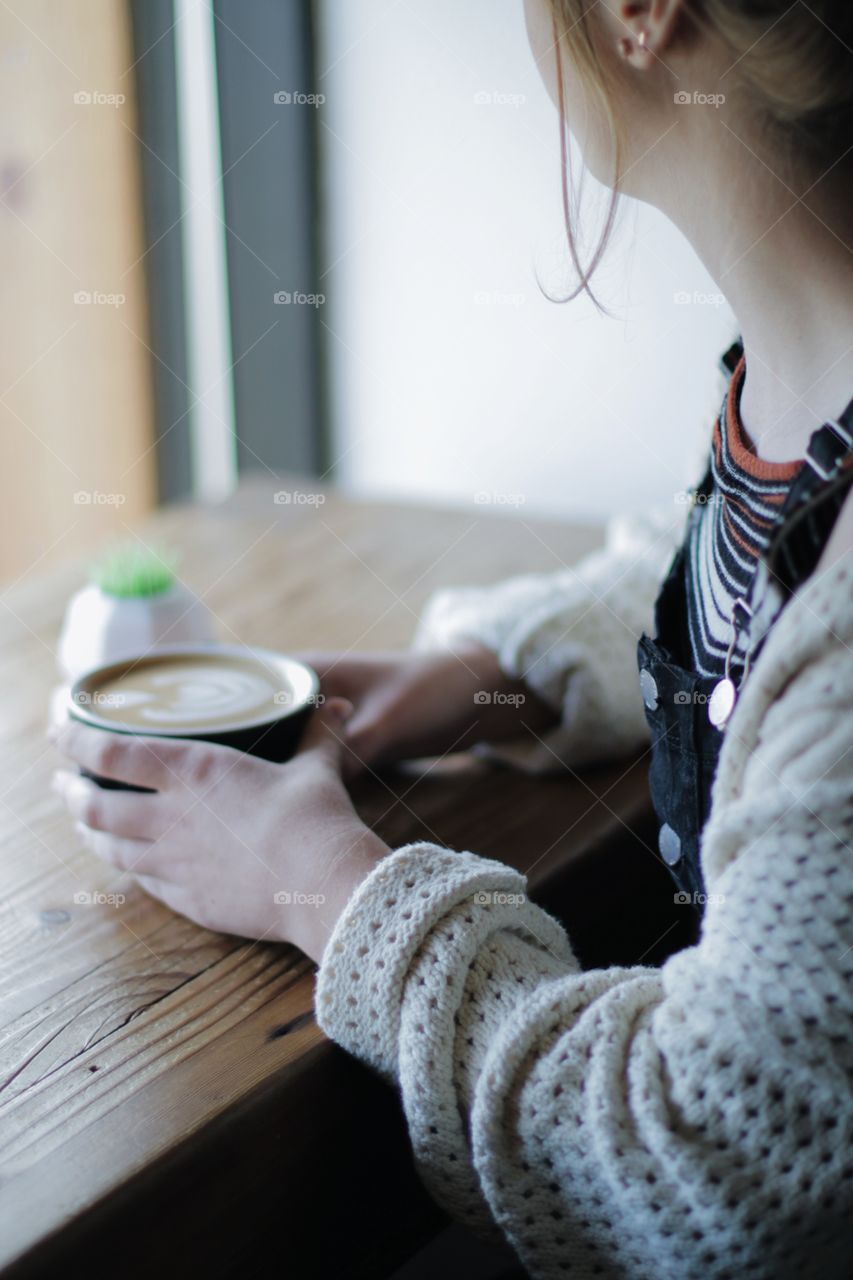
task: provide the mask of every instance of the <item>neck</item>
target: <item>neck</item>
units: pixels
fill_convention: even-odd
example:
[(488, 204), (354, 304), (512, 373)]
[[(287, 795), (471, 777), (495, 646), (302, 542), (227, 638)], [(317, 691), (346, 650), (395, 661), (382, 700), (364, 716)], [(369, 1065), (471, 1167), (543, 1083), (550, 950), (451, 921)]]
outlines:
[[(746, 374), (741, 401), (742, 423), (759, 456), (773, 462), (802, 457), (811, 434), (826, 418), (837, 418), (853, 396), (853, 243), (849, 215), (852, 174), (838, 165), (819, 182), (794, 180), (716, 122), (713, 137), (716, 164), (705, 165), (690, 194), (666, 212), (687, 235), (735, 312), (746, 355)], [(682, 180), (669, 185), (683, 191), (688, 184)]]

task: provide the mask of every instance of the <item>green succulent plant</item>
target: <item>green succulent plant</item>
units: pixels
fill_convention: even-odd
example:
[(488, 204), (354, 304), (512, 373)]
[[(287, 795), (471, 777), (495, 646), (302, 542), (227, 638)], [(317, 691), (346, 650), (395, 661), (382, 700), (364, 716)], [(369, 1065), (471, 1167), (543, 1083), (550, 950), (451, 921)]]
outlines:
[(135, 542), (114, 546), (97, 562), (91, 567), (91, 579), (105, 594), (122, 598), (141, 598), (159, 595), (169, 590), (175, 581), (178, 556), (174, 550), (166, 547), (147, 547)]

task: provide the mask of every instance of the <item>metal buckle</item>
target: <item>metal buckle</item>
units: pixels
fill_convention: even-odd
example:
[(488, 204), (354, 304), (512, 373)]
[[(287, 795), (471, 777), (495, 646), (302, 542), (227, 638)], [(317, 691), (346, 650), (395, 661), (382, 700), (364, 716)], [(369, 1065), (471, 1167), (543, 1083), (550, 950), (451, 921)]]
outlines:
[(719, 358), (719, 366), (722, 372), (726, 377), (730, 377), (733, 373), (743, 353), (743, 345), (740, 337), (735, 340)]
[[(731, 664), (741, 633), (744, 629), (748, 632), (753, 616), (753, 610), (745, 598), (739, 597), (733, 601), (731, 609), (732, 638), (726, 654), (725, 665), (725, 678), (730, 679), (730, 672)], [(744, 662), (744, 669), (742, 675), (742, 683), (746, 678), (749, 672), (750, 660), (750, 651), (748, 646), (745, 651)], [(743, 611), (744, 617), (742, 625), (738, 625), (738, 609)]]
[[(845, 453), (853, 449), (853, 437), (839, 421), (829, 419), (815, 434), (810, 441), (805, 453), (805, 458), (820, 478), (825, 481), (832, 479), (837, 472), (843, 459)], [(826, 468), (815, 456), (812, 452), (812, 445), (814, 441), (827, 428), (840, 442), (843, 446), (843, 451), (834, 458), (830, 469)]]

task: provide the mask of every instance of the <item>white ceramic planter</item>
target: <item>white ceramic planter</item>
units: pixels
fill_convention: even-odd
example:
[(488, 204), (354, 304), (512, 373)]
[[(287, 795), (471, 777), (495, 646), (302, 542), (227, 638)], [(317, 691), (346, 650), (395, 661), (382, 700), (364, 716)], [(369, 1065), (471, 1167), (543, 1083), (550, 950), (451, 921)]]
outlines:
[(167, 592), (147, 597), (121, 597), (109, 595), (92, 583), (73, 595), (67, 608), (59, 642), (58, 657), (61, 674), (70, 682), (92, 667), (138, 655), (155, 648), (187, 642), (202, 643), (216, 640), (213, 617), (209, 609), (180, 583), (174, 583)]

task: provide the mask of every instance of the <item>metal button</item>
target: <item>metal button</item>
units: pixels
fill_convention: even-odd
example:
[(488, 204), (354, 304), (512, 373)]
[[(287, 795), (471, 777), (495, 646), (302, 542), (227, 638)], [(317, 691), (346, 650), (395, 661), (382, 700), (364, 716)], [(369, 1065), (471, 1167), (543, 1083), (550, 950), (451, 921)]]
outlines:
[(639, 682), (643, 701), (647, 709), (651, 710), (655, 710), (659, 703), (658, 691), (656, 682), (649, 669), (643, 668), (640, 673)]
[(732, 679), (724, 678), (717, 683), (713, 690), (708, 703), (708, 718), (711, 724), (720, 730), (724, 729), (732, 713), (737, 697), (737, 691)]
[(677, 832), (668, 824), (664, 823), (659, 832), (659, 848), (661, 855), (667, 864), (671, 866), (675, 865), (681, 858), (681, 841)]

